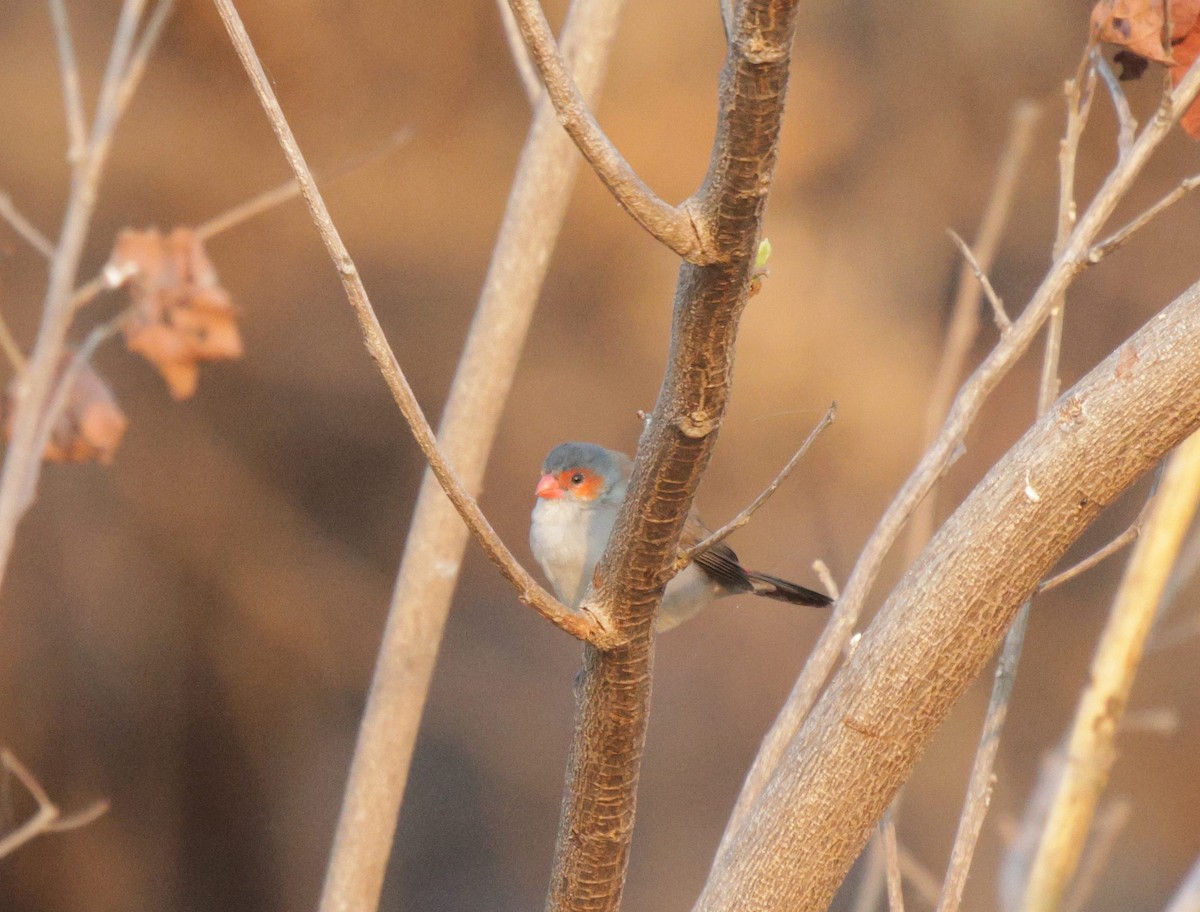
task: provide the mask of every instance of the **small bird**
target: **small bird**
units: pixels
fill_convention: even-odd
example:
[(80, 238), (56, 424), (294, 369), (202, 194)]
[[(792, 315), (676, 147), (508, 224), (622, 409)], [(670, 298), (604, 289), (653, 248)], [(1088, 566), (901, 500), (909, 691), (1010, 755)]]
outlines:
[[(626, 494), (633, 461), (625, 455), (590, 443), (570, 442), (555, 447), (547, 456), (535, 492), (537, 498), (531, 517), (530, 546), (560, 601), (577, 609), (588, 589), (597, 563), (603, 552)], [(833, 601), (827, 596), (779, 578), (745, 569), (729, 546), (719, 543), (699, 554), (668, 583), (656, 623), (659, 633), (685, 622), (718, 597), (748, 593), (800, 605), (827, 606)], [(687, 520), (679, 543), (686, 549), (702, 541), (709, 532), (693, 510)]]

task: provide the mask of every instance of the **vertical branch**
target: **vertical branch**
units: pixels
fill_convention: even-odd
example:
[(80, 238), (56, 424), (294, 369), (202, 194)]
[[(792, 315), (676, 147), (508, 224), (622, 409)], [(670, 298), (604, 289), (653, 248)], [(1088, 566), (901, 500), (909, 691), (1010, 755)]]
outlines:
[(42, 453), (36, 445), (42, 415), (53, 391), (54, 379), (73, 314), (72, 293), (89, 226), (96, 202), (98, 187), (121, 110), (120, 100), (127, 67), (145, 0), (126, 0), (121, 10), (91, 132), (84, 155), (74, 169), (71, 190), (50, 273), (38, 334), (26, 371), (17, 386), (15, 420), (0, 479), (0, 580), (2, 584), (18, 523), (31, 505), (40, 473)]
[[(369, 912), (377, 907), (421, 717), (469, 533), (430, 472), (425, 472), (392, 598), (343, 802), (320, 903), (321, 912)], [(578, 153), (559, 126), (551, 104), (543, 97), (525, 145), (481, 295), (438, 431), (439, 443), (469, 490), (478, 492), (499, 421), (579, 167)], [(574, 0), (563, 29), (562, 44), (580, 90), (591, 99), (598, 95), (624, 0)]]
[(738, 320), (744, 308), (770, 182), (774, 171), (796, 19), (796, 0), (742, 0), (722, 75), (717, 130), (709, 173), (693, 200), (699, 221), (695, 232), (714, 239), (711, 265), (682, 264), (677, 282), (668, 366), (653, 414), (642, 436), (627, 495), (584, 607), (594, 605), (598, 616), (610, 617), (626, 644), (603, 652), (586, 646), (547, 911), (611, 912), (619, 907), (631, 840), (652, 673), (654, 615), (672, 570), (684, 521), (716, 440), (728, 396)]
[(1156, 611), (1172, 567), (1200, 499), (1200, 433), (1187, 439), (1171, 458), (1150, 513), (1128, 565), (1091, 666), (1088, 686), (1080, 700), (1068, 741), (1067, 758), (1032, 867), (1022, 907), (1027, 912), (1049, 912), (1058, 908), (1077, 866), (1102, 791), (1115, 758), (1114, 740)]
[(80, 87), (78, 66), (73, 44), (68, 17), (63, 0), (48, 0), (56, 38), (58, 60), (62, 86), (69, 144), (67, 152), (68, 162), (74, 167), (80, 163), (84, 155), (87, 141), (84, 111)]

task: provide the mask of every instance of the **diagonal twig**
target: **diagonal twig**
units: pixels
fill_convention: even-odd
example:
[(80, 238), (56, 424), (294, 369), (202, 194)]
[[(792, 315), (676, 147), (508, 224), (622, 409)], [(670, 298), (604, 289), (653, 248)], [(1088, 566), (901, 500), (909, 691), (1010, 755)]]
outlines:
[(52, 259), (54, 255), (54, 246), (39, 229), (30, 222), (16, 207), (8, 193), (0, 192), (0, 215), (27, 243), (48, 260)]
[[(927, 448), (935, 439), (961, 382), (966, 362), (980, 331), (980, 284), (971, 280), (970, 266), (964, 262), (959, 271), (956, 291), (942, 353), (929, 396), (924, 418), (922, 445)], [(1016, 186), (1031, 144), (1035, 127), (1041, 115), (1041, 107), (1029, 101), (1021, 101), (1010, 112), (1008, 132), (989, 196), (971, 248), (982, 272), (987, 273), (994, 262), (1015, 196)], [(936, 487), (917, 507), (910, 522), (906, 538), (905, 557), (910, 563), (932, 536), (937, 502)]]
[[(301, 185), (296, 179), (292, 178), (243, 202), (196, 226), (195, 233), (202, 240), (206, 241), (284, 203), (301, 196)], [(377, 148), (341, 165), (327, 174), (314, 172), (314, 177), (320, 185), (330, 186), (343, 177), (407, 143), (413, 134), (412, 129), (407, 127), (396, 131)]]
[(1118, 154), (1121, 158), (1128, 154), (1136, 135), (1137, 123), (1132, 114), (1127, 97), (1107, 60), (1097, 47), (1092, 49), (1092, 61), (1110, 96), (1118, 121)]
[(953, 229), (947, 229), (947, 233), (962, 255), (981, 287), (992, 309), (993, 317), (999, 331), (1004, 334), (1011, 330), (1012, 322), (1006, 312), (1002, 301), (998, 296), (989, 278), (969, 246)]
[(108, 811), (109, 803), (105, 800), (101, 800), (76, 813), (64, 817), (31, 771), (9, 750), (0, 748), (0, 766), (14, 777), (33, 799), (36, 805), (34, 813), (19, 826), (0, 837), (0, 858), (6, 857), (37, 836), (80, 828), (89, 824)]
[(1087, 256), (1088, 264), (1094, 264), (1124, 244), (1137, 231), (1144, 227), (1152, 220), (1200, 186), (1200, 174), (1181, 181), (1180, 185), (1117, 231), (1092, 247)]
[(835, 419), (837, 408), (835, 401), (829, 408), (819, 423), (814, 427), (800, 447), (766, 488), (745, 508), (733, 518), (703, 540), (692, 547), (682, 550), (676, 561), (676, 569), (682, 569), (698, 555), (710, 549), (747, 523), (753, 515), (776, 491), (807, 452), (815, 440)]
[(49, 0), (49, 6), (55, 33), (60, 76), (62, 84), (69, 143), (67, 153), (67, 160), (74, 167), (80, 162), (84, 154), (87, 141), (84, 111), (81, 92), (78, 65), (70, 30), (69, 20), (63, 0)]
[(1073, 579), (1122, 550), (1138, 538), (1153, 500), (1153, 492), (1145, 503), (1134, 520), (1124, 531), (1098, 550), (1074, 565), (1043, 581), (1036, 589), (1036, 594), (1040, 594), (1056, 588)]
[(361, 329), (368, 352), (380, 370), (417, 443), (441, 485), (488, 556), (515, 588), (523, 602), (572, 636), (600, 645), (607, 645), (609, 632), (602, 620), (585, 612), (575, 613), (554, 599), (516, 560), (489, 524), (473, 496), (468, 492), (438, 446), (435, 435), (385, 337), (352, 258), (342, 242), (240, 18), (231, 0), (215, 0), (219, 13), (296, 178), (319, 233), (334, 264)]
[(700, 266), (712, 262), (711, 241), (692, 214), (692, 207), (688, 201), (678, 207), (670, 205), (657, 196), (640, 178), (601, 129), (566, 68), (540, 4), (539, 0), (509, 0), (510, 7), (564, 128), (575, 142), (589, 164), (618, 202), (649, 233), (687, 261)]
[(542, 85), (523, 38), (515, 16), (507, 0), (496, 0), (506, 41), (523, 89), (531, 107), (536, 108), (542, 94)]

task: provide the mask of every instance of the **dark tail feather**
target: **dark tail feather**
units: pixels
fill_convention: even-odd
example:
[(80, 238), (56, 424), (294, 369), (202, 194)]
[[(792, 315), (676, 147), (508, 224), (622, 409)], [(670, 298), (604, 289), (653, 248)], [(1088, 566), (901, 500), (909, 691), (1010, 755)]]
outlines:
[(828, 596), (779, 578), (753, 571), (747, 571), (747, 575), (753, 587), (754, 594), (793, 604), (822, 607), (832, 604), (833, 600)]

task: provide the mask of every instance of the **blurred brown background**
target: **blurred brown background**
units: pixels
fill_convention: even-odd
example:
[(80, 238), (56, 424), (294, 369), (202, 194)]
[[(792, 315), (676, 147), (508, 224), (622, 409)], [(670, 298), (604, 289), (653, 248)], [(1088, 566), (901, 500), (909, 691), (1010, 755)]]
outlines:
[[(337, 281), (302, 206), (293, 202), (213, 241), (208, 249), (243, 316), (246, 359), (205, 368), (196, 399), (176, 405), (150, 367), (114, 347), (98, 356), (132, 423), (113, 467), (50, 467), (21, 535), (0, 607), (0, 741), (25, 761), (67, 811), (104, 795), (113, 811), (83, 831), (41, 839), (0, 863), (0, 908), (17, 912), (128, 910), (261, 912), (314, 909), (366, 686), (422, 463), (362, 345)], [(821, 556), (842, 582), (881, 511), (912, 465), (957, 263), (945, 227), (971, 236), (990, 185), (1012, 104), (1024, 96), (1046, 105), (993, 281), (1012, 309), (1019, 308), (1048, 264), (1063, 81), (1078, 61), (1090, 5), (1081, 1), (804, 4), (778, 179), (768, 215), (772, 275), (744, 318), (732, 410), (699, 501), (711, 523), (730, 517), (768, 481), (833, 399), (840, 414), (800, 471), (733, 543), (754, 565), (813, 584), (810, 561)], [(243, 4), (247, 25), (311, 164), (329, 170), (376, 148), (397, 128), (412, 127), (410, 143), (329, 187), (329, 203), (418, 396), (436, 419), (481, 282), (529, 116), (490, 0), (442, 4), (278, 1)], [(472, 545), (426, 714), (388, 880), (385, 909), (522, 911), (542, 904), (560, 797), (579, 647), (525, 610)], [(630, 449), (660, 383), (676, 263), (582, 174), (489, 468), (484, 509), (523, 558), (533, 483), (544, 451), (571, 437)], [(726, 604), (661, 641), (627, 908), (687, 909), (698, 891), (745, 768), (819, 630), (823, 616), (770, 603)], [(82, 279), (99, 269), (119, 228), (198, 223), (287, 178), (285, 165), (210, 3), (182, 1), (113, 148)], [(599, 117), (640, 173), (669, 201), (695, 188), (708, 161), (723, 40), (715, 3), (662, 0), (629, 5)], [(1200, 845), (1196, 641), (1147, 660), (1133, 705), (1177, 710), (1177, 735), (1126, 735), (1111, 790), (1137, 802), (1090, 909), (1158, 909)], [(1041, 757), (1063, 732), (1121, 565), (1114, 560), (1037, 604), (969, 901), (971, 909), (994, 909), (1001, 822), (1021, 811)], [(0, 187), (52, 237), (66, 197), (65, 134), (51, 27), (44, 2), (0, 3)], [(1185, 202), (1075, 287), (1067, 319), (1063, 382), (1069, 384), (1196, 277), (1197, 205)], [(988, 682), (972, 688), (920, 765), (900, 813), (901, 839), (935, 872), (944, 868)], [(995, 395), (943, 489), (942, 510), (963, 494), (1032, 419), (1037, 358), (1031, 356)], [(26, 346), (36, 331), (45, 264), (0, 225), (0, 308)], [(70, 5), (90, 111), (119, 4), (76, 2)], [(1197, 170), (1197, 146), (1175, 136), (1142, 180), (1125, 217)], [(1113, 158), (1113, 117), (1100, 98), (1080, 169), (1084, 193), (1096, 187)], [(1113, 507), (1077, 548), (1080, 555), (1117, 533), (1136, 511), (1145, 488)], [(1175, 616), (1194, 615), (1195, 588), (1183, 592)], [(1156, 77), (1131, 91), (1147, 112)]]

